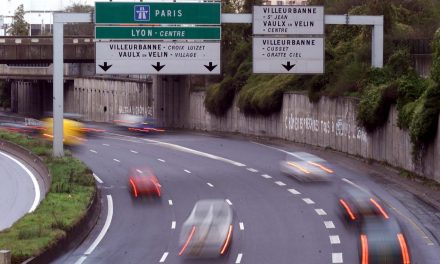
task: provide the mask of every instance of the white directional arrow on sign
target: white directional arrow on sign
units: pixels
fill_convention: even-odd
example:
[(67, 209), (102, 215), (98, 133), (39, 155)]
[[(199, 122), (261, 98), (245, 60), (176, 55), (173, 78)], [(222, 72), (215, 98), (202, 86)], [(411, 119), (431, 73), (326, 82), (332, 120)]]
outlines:
[(121, 42), (96, 42), (96, 74), (220, 74), (220, 42), (129, 42), (131, 41)]

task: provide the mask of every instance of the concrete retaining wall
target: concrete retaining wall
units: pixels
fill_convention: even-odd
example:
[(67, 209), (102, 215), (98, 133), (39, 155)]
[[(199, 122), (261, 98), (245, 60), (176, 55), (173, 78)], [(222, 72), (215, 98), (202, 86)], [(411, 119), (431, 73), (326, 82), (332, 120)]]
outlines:
[[(328, 147), (346, 153), (380, 161), (384, 161), (394, 166), (406, 169), (436, 180), (440, 182), (440, 136), (436, 138), (435, 142), (428, 148), (427, 153), (420, 165), (413, 164), (411, 153), (411, 145), (408, 133), (397, 127), (397, 111), (393, 108), (390, 112), (389, 119), (385, 126), (370, 134), (356, 124), (356, 112), (357, 100), (348, 98), (331, 99), (323, 97), (317, 104), (310, 103), (306, 95), (295, 93), (288, 93), (284, 95), (281, 113), (266, 117), (250, 117), (243, 115), (235, 105), (230, 109), (225, 117), (219, 118), (209, 114), (204, 107), (205, 92), (194, 92), (190, 94), (188, 128), (211, 131), (238, 132), (244, 134), (265, 136), (279, 138), (322, 147)], [(440, 134), (440, 121), (438, 132)]]
[(65, 112), (80, 113), (88, 121), (107, 122), (111, 122), (114, 118), (116, 114), (135, 114), (153, 116), (153, 98), (152, 85), (150, 81), (109, 80), (93, 78), (75, 78), (73, 87), (68, 87), (65, 93)]

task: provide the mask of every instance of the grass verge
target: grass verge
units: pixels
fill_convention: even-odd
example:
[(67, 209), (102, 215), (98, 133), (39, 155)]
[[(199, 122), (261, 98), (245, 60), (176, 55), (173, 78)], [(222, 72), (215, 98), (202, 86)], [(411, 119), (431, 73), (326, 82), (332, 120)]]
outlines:
[(92, 172), (80, 161), (72, 157), (70, 152), (66, 150), (65, 157), (57, 158), (51, 158), (52, 148), (50, 143), (41, 139), (33, 138), (25, 135), (0, 131), (0, 138), (17, 144), (30, 150), (34, 153), (41, 157), (47, 166), (52, 176), (52, 180), (51, 187), (45, 198), (34, 212), (26, 215), (18, 221), (10, 228), (0, 232), (0, 249), (6, 249), (11, 250), (12, 256), (12, 263), (20, 263), (29, 258), (40, 254), (66, 236), (66, 232), (73, 228), (83, 217), (96, 191)]

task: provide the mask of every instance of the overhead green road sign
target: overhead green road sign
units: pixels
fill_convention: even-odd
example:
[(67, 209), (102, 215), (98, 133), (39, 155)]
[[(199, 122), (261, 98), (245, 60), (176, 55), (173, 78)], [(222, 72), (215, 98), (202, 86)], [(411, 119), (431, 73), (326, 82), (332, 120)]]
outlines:
[(221, 21), (221, 3), (215, 3), (150, 3), (138, 2), (134, 3), (116, 2), (96, 2), (95, 5), (96, 19), (96, 23), (117, 24), (122, 24), (126, 23), (135, 24), (189, 24), (212, 25), (220, 25)]
[(152, 40), (167, 39), (183, 39), (206, 40), (221, 40), (221, 27), (139, 27), (123, 26), (119, 27), (105, 26), (95, 26), (95, 35), (96, 39), (114, 39), (137, 40), (148, 39)]

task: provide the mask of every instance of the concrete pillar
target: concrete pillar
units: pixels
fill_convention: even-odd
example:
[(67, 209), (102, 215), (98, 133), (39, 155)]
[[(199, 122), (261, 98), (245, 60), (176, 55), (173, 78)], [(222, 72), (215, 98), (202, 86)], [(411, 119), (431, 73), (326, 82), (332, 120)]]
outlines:
[(11, 251), (9, 250), (0, 250), (0, 264), (11, 264)]

